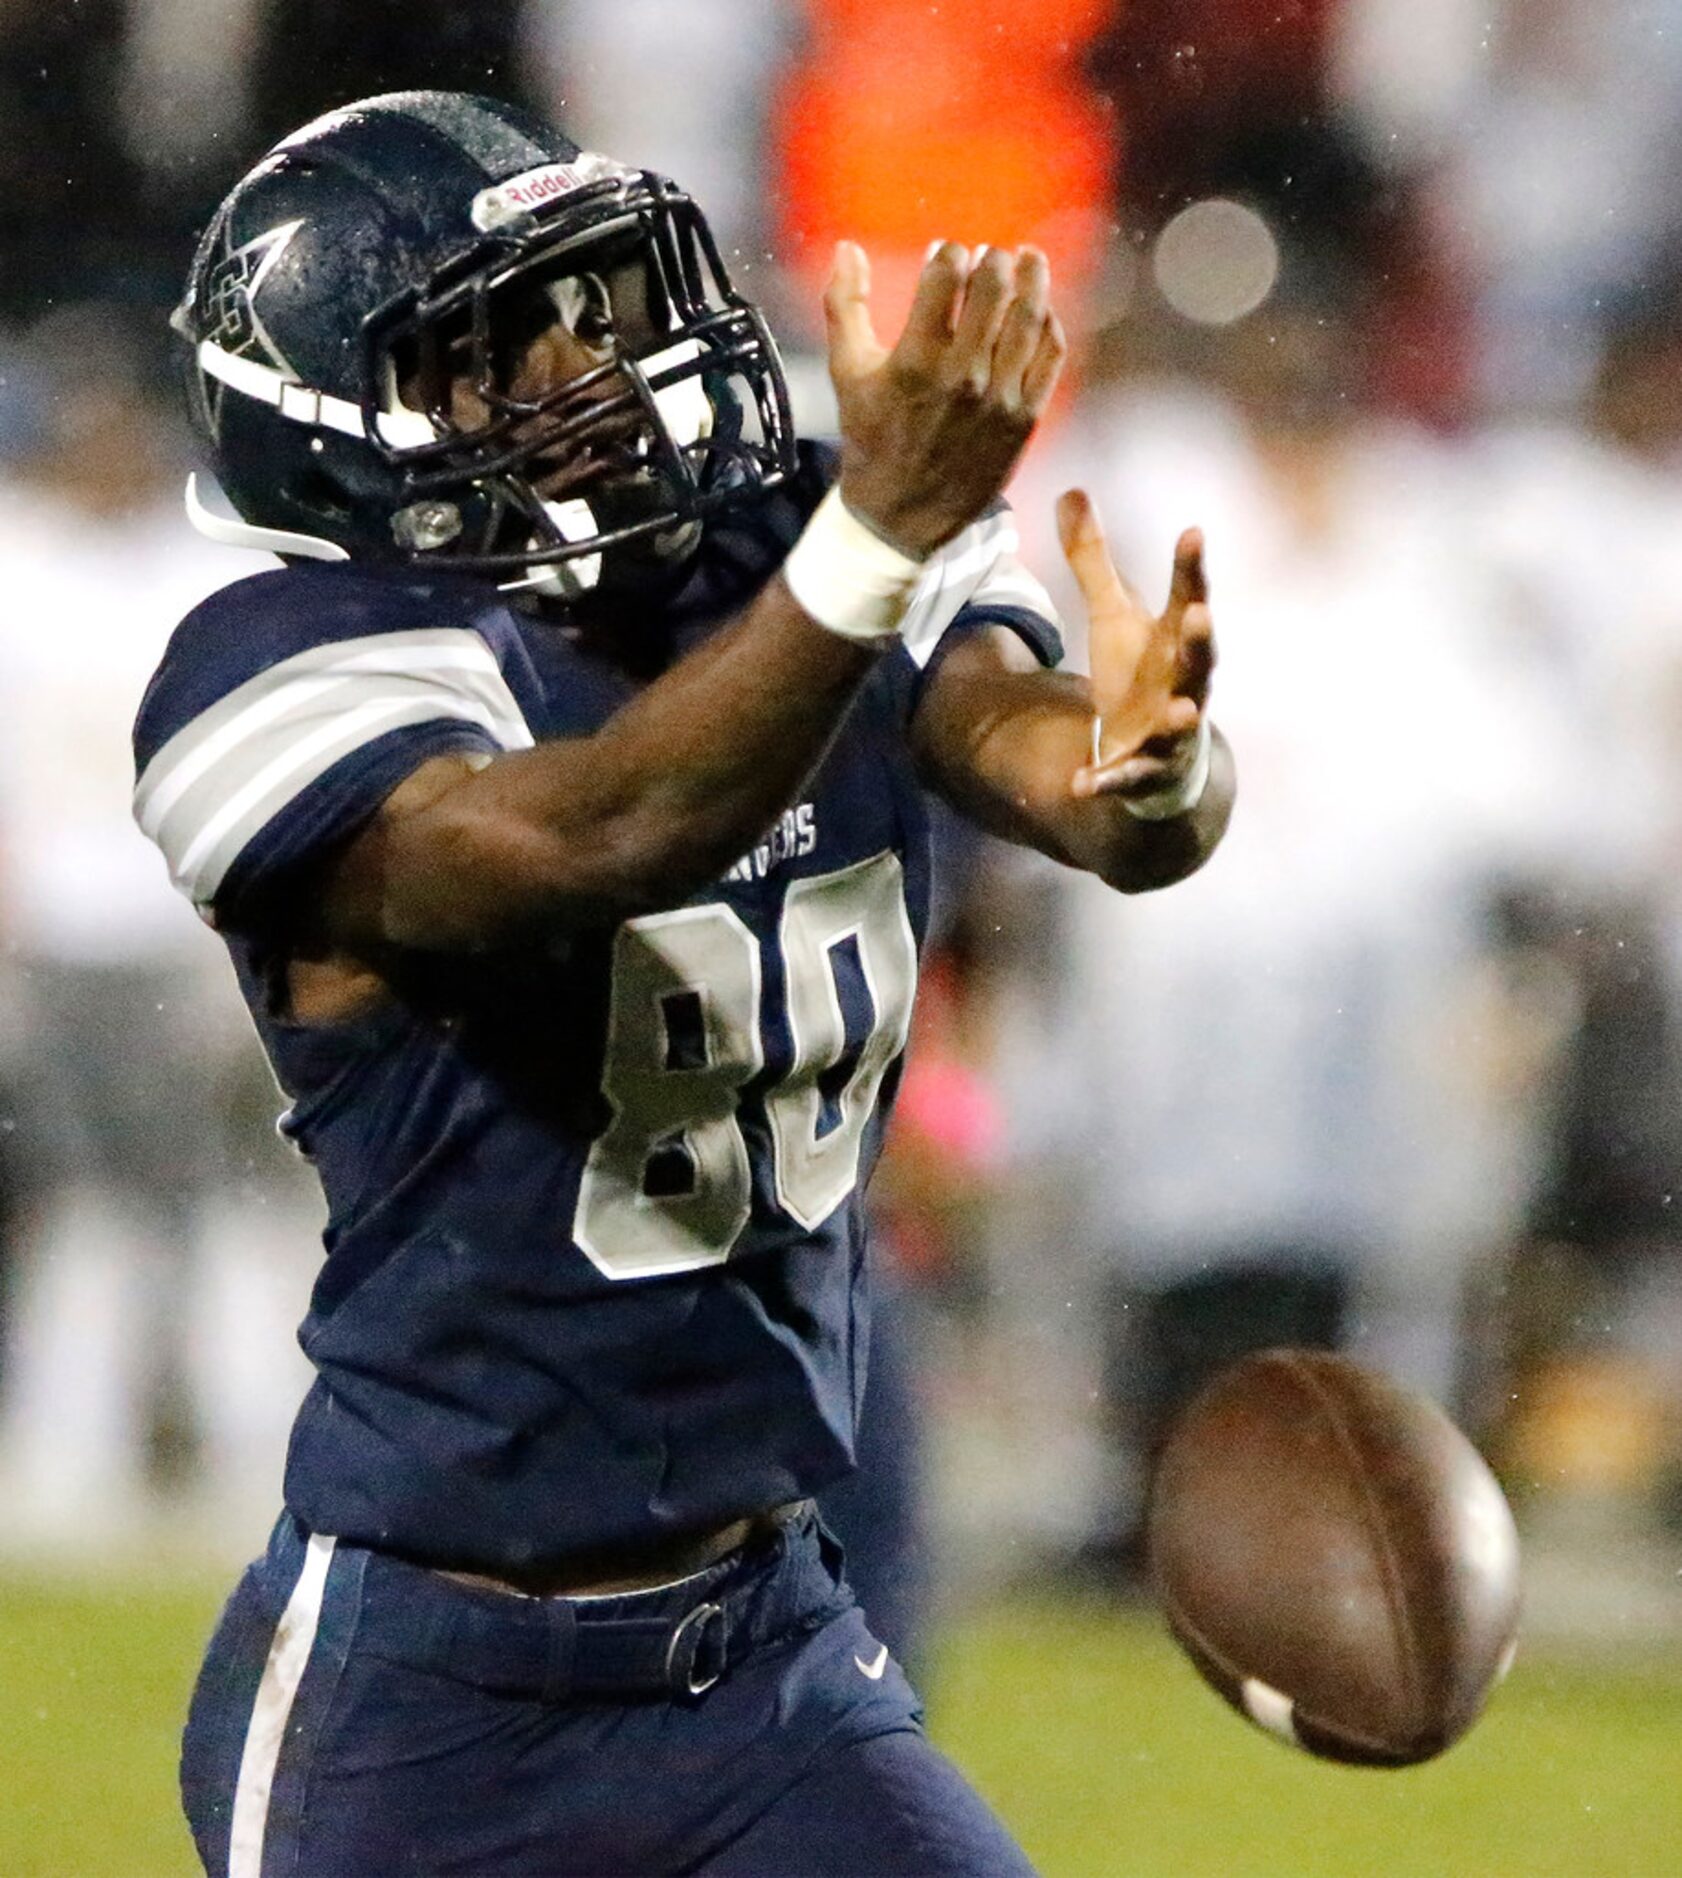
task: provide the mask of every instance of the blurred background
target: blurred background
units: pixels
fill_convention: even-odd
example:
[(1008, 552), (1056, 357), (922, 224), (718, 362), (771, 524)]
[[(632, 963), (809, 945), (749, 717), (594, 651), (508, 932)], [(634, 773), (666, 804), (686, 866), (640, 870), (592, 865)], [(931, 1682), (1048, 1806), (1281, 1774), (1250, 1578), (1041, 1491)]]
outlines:
[[(1017, 484), (1028, 558), (1079, 620), (1057, 566), (1050, 502), (1072, 482), (1095, 491), (1123, 568), (1156, 598), (1180, 527), (1206, 528), (1222, 652), (1216, 715), (1239, 753), (1242, 802), (1216, 863), (1160, 900), (1125, 900), (942, 824), (942, 896), (901, 1113), (877, 1188), (883, 1281), (862, 1476), (834, 1499), (870, 1609), (929, 1690), (931, 1720), (1049, 1873), (1663, 1874), (1682, 1862), (1682, 556), (1682, 0), (401, 0), (0, 0), (0, 1334), (0, 1872), (62, 1878), (188, 1871), (173, 1795), (173, 1736), (216, 1604), (274, 1515), (285, 1431), (306, 1377), (292, 1337), (319, 1254), (312, 1184), (273, 1136), (278, 1100), (223, 961), (128, 820), (128, 722), (171, 626), (204, 593), (264, 563), (191, 533), (165, 323), (199, 225), (234, 178), (281, 133), (350, 97), (420, 84), (495, 91), (557, 117), (578, 141), (677, 176), (705, 206), (732, 268), (783, 337), (806, 430), (830, 425), (816, 296), (838, 235), (870, 248), (887, 333), (930, 238), (1039, 243), (1050, 252), (1075, 353), (1068, 388)], [(1171, 1653), (1141, 1599), (1140, 1525), (1151, 1457), (1176, 1406), (1222, 1361), (1280, 1341), (1342, 1348), (1433, 1394), (1470, 1429), (1507, 1484), (1527, 1539), (1527, 1648), (1488, 1720), (1442, 1766), (1382, 1777), (1317, 1768), (1244, 1731)]]

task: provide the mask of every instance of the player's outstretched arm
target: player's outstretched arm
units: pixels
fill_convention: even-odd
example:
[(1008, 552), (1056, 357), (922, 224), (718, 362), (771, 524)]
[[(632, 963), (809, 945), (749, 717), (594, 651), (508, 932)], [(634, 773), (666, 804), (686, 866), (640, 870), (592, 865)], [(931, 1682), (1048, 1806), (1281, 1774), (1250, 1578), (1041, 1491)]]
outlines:
[(1155, 617), (1118, 576), (1094, 508), (1084, 491), (1070, 491), (1058, 504), (1059, 534), (1089, 616), (1092, 677), (1042, 670), (1016, 635), (1000, 628), (955, 647), (931, 678), (913, 727), (924, 777), (967, 815), (995, 833), (1097, 874), (1121, 891), (1142, 891), (1171, 884), (1195, 871), (1215, 849), (1229, 821), (1236, 785), (1231, 753), (1206, 716), (1215, 650), (1200, 532), (1188, 530), (1177, 546), (1169, 600)]
[(930, 254), (903, 335), (890, 352), (877, 342), (870, 323), (868, 267), (862, 250), (843, 243), (825, 302), (843, 435), (842, 476), (784, 566), (741, 616), (661, 675), (590, 737), (559, 741), (476, 765), (458, 757), (436, 758), (404, 783), (341, 858), (327, 883), (324, 938), (367, 956), (393, 944), (447, 950), (484, 948), (561, 927), (672, 906), (727, 869), (790, 802), (819, 760), (876, 656), (890, 644), (925, 557), (985, 513), (1003, 488), (1054, 384), (1064, 351), (1041, 255), (988, 255), (972, 267), (967, 252), (949, 243)]

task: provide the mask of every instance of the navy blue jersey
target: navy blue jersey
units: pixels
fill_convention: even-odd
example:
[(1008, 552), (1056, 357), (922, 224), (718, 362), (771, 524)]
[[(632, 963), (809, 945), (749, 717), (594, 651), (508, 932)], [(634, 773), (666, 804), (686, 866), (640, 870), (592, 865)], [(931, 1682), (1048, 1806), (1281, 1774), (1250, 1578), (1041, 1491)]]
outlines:
[[(1002, 510), (955, 541), (923, 577), (898, 646), (878, 663), (803, 795), (724, 877), (672, 908), (515, 954), (405, 958), (389, 969), (397, 995), (370, 1015), (324, 1027), (291, 1022), (283, 992), (289, 919), (322, 865), (420, 762), (447, 750), (495, 753), (594, 731), (633, 694), (634, 682), (553, 621), (521, 613), (487, 581), (406, 569), (308, 563), (242, 581), (212, 597), (181, 624), (143, 703), (136, 730), (137, 818), (163, 850), (175, 879), (223, 933), (289, 1108), (282, 1127), (317, 1167), (328, 1200), (327, 1255), (300, 1338), (319, 1374), (295, 1425), (285, 1482), (288, 1506), (309, 1529), (485, 1570), (539, 1564), (705, 1528), (812, 1492), (849, 1470), (865, 1350), (861, 1205), (909, 1024), (928, 883), (926, 827), (905, 731), (926, 673), (955, 636), (990, 621), (1013, 625), (1048, 663), (1061, 653), (1047, 600), (1014, 559), (1014, 526)], [(782, 561), (833, 470), (826, 452), (806, 451), (800, 477), (745, 516), (715, 526), (664, 623), (681, 648), (741, 608)]]

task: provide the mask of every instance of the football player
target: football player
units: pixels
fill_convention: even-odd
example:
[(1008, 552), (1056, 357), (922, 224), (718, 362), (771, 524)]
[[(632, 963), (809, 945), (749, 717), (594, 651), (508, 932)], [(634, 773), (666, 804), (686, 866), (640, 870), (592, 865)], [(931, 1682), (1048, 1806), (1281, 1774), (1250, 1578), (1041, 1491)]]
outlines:
[(1027, 1869), (1002, 1827), (920, 1731), (917, 1698), (855, 1607), (809, 1496), (848, 1471), (866, 1354), (862, 1204), (907, 1030), (928, 887), (923, 789), (936, 788), (988, 827), (1133, 890), (1178, 880), (1212, 851), (1231, 804), (1231, 765), (1203, 712), (1213, 655), (1198, 539), (1181, 543), (1167, 612), (1153, 620), (1117, 580), (1085, 497), (1065, 498), (1062, 534), (1093, 614), (1093, 680), (1062, 674), (1050, 603), (1018, 563), (1001, 495), (1065, 352), (1040, 254), (935, 248), (893, 350), (873, 335), (864, 255), (843, 246), (826, 299), (840, 456), (794, 441), (777, 353), (686, 194), (495, 102), (414, 92), (348, 106), (291, 136), (232, 190), (203, 237), (178, 317), (192, 407), (238, 521), (189, 496), (201, 526), (287, 563), (217, 593), (178, 628), (136, 724), (137, 816), (227, 946), (290, 1107), (281, 1125), (322, 1177), (328, 1253), (301, 1336), (318, 1376), (296, 1419), (279, 1526), (229, 1603), (198, 1684), (184, 1743), (184, 1801), (211, 1873), (1002, 1873)]

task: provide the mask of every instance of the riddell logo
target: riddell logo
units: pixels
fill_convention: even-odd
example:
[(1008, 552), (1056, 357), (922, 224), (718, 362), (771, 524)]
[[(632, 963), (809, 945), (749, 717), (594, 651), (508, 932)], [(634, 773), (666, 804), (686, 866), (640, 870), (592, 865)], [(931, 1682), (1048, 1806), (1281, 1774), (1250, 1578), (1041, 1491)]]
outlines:
[(612, 177), (628, 177), (636, 173), (608, 158), (584, 151), (574, 162), (542, 165), (479, 193), (473, 200), (471, 216), (476, 227), (487, 231), (534, 212), (547, 203), (590, 184)]
[(523, 207), (532, 207), (556, 195), (581, 186), (584, 180), (571, 166), (560, 165), (547, 172), (539, 172), (528, 182), (514, 182), (504, 186), (503, 197), (505, 201)]

